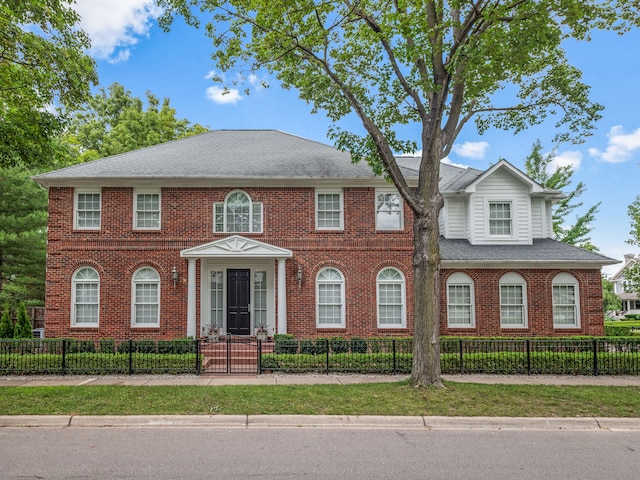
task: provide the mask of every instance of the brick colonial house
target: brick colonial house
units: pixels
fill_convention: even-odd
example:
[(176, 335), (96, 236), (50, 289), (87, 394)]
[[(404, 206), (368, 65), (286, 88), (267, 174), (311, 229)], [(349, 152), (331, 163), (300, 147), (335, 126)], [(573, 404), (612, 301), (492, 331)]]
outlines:
[[(299, 337), (411, 335), (414, 319), (412, 296), (412, 213), (389, 183), (373, 175), (367, 164), (352, 164), (348, 153), (280, 131), (212, 131), (204, 134), (42, 174), (33, 178), (49, 190), (49, 209), (45, 335), (49, 337), (167, 339), (205, 334), (209, 325), (217, 325), (223, 333), (252, 336), (260, 325), (272, 333), (290, 333)], [(440, 218), (442, 267), (440, 333), (447, 335), (599, 335), (604, 333), (600, 268), (618, 261), (551, 240), (551, 205), (562, 193), (542, 188), (504, 160), (485, 171), (442, 164), (440, 186), (446, 202)], [(398, 158), (407, 178), (417, 184), (415, 158)]]

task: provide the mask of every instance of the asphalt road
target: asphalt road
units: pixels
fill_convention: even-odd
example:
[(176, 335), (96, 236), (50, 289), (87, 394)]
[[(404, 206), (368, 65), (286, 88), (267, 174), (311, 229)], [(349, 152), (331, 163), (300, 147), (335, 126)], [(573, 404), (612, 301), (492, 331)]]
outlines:
[(560, 478), (565, 479), (637, 479), (640, 462), (640, 431), (574, 430), (551, 429), (531, 430), (480, 430), (457, 429), (435, 430), (408, 428), (260, 427), (248, 428), (163, 426), (146, 427), (126, 427), (30, 428), (0, 427), (0, 478), (8, 480), (151, 479), (157, 480), (196, 479), (384, 479), (475, 479), (479, 480)]

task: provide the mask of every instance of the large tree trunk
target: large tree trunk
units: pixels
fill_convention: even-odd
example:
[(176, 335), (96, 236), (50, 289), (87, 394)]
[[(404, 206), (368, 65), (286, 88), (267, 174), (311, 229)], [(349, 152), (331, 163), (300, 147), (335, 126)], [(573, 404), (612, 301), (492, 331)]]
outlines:
[(439, 173), (431, 174), (427, 182), (431, 183), (422, 212), (414, 212), (414, 251), (413, 262), (414, 284), (414, 336), (413, 359), (411, 381), (414, 386), (432, 386), (443, 387), (441, 379), (440, 350), (440, 337), (439, 333), (440, 319), (440, 257), (438, 216), (443, 202), (437, 183)]

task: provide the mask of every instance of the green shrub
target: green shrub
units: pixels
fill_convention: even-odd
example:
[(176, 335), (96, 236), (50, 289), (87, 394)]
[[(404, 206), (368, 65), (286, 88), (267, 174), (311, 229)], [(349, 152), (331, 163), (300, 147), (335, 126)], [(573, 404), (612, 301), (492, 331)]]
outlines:
[(624, 324), (627, 322), (616, 322), (616, 324), (605, 324), (604, 329), (605, 336), (631, 336), (631, 326)]
[(336, 354), (339, 353), (344, 353), (348, 352), (349, 346), (349, 341), (341, 337), (333, 337), (328, 340), (331, 351)]
[(367, 347), (367, 342), (365, 339), (354, 337), (352, 337), (349, 342), (351, 351), (353, 353), (366, 353), (368, 348)]
[(5, 302), (3, 309), (3, 313), (0, 322), (0, 338), (5, 338), (9, 339), (14, 337), (14, 325), (10, 315), (9, 303)]
[(116, 352), (116, 344), (114, 339), (100, 339), (98, 343), (99, 345), (99, 352), (102, 353), (106, 353), (115, 354)]
[(14, 331), (14, 338), (19, 339), (29, 339), (33, 338), (32, 328), (31, 323), (26, 311), (26, 307), (24, 303), (25, 302), (21, 302), (18, 309), (17, 315), (17, 319)]
[(292, 354), (297, 352), (298, 347), (298, 343), (295, 339), (294, 334), (274, 334), (274, 352), (277, 354)]

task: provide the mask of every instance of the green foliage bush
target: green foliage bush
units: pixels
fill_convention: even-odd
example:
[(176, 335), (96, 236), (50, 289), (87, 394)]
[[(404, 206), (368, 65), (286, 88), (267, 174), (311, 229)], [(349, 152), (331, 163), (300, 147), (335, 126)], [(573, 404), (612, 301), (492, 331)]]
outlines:
[(26, 308), (24, 302), (20, 302), (17, 314), (17, 320), (15, 325), (14, 334), (14, 338), (21, 339), (29, 339), (33, 338), (32, 327), (30, 320), (27, 315)]
[(2, 316), (0, 322), (0, 338), (14, 338), (14, 325), (10, 315), (9, 303), (5, 301)]

